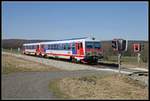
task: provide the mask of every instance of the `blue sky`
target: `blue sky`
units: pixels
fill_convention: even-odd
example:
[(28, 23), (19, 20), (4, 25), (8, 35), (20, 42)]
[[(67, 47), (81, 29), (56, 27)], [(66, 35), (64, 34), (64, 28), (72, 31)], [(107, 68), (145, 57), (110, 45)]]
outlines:
[(24, 2), (12, 2), (6, 1), (2, 3), (2, 38), (5, 39), (15, 38), (24, 39), (46, 39), (51, 40), (75, 38), (82, 37), (93, 36), (100, 40), (111, 40), (114, 38), (123, 38), (129, 40), (148, 40), (148, 2), (63, 2)]

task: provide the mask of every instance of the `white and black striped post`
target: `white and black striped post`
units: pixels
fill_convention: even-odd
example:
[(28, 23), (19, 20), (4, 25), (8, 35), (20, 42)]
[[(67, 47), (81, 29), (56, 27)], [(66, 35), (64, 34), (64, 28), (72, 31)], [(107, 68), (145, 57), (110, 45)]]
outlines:
[(118, 55), (118, 66), (119, 76), (121, 73), (120, 74), (121, 69), (121, 52), (119, 52)]

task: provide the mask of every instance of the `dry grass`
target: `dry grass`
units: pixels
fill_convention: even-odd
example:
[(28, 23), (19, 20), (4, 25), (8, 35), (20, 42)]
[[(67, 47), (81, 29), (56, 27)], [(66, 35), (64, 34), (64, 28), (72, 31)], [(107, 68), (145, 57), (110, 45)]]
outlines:
[(9, 55), (3, 54), (2, 57), (2, 73), (6, 74), (14, 72), (22, 72), (37, 71), (59, 71), (61, 70), (54, 67), (51, 67), (46, 65), (35, 62), (30, 61), (19, 58)]
[[(92, 76), (77, 78), (65, 78), (58, 81), (57, 82), (57, 91), (59, 87), (59, 91), (57, 92), (63, 92), (64, 94), (65, 95), (69, 97), (67, 98), (76, 99), (148, 99), (148, 90), (147, 86), (146, 88), (140, 85), (135, 81), (129, 79), (125, 76), (118, 77), (120, 76), (117, 75), (112, 75), (108, 76), (104, 76), (102, 77), (96, 76)], [(55, 84), (56, 86), (56, 81)]]

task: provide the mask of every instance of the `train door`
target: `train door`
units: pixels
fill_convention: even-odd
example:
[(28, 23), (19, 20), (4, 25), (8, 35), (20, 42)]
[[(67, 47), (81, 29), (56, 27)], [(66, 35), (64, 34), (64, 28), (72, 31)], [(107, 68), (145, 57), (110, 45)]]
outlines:
[(40, 52), (39, 45), (37, 45), (36, 49), (36, 53), (38, 56)]
[(84, 55), (83, 49), (83, 45), (81, 41), (79, 44), (79, 53), (80, 55)]
[(44, 45), (41, 45), (40, 51), (42, 52), (40, 53), (44, 53)]
[(72, 54), (77, 54), (76, 48), (76, 44), (74, 43), (72, 43)]
[(77, 54), (80, 55), (84, 55), (83, 49), (83, 45), (82, 42), (78, 42), (80, 43), (76, 43)]

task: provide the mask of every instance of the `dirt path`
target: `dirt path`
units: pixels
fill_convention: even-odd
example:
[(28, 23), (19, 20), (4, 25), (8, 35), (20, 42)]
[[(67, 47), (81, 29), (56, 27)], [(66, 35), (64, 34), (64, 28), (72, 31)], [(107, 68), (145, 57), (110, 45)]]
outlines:
[(97, 73), (101, 75), (108, 74), (112, 74), (112, 72), (104, 71), (90, 71), (86, 70), (82, 71), (81, 70), (79, 71), (72, 71), (66, 72), (68, 71), (54, 72), (31, 72), (17, 73), (6, 75), (2, 75), (2, 99), (54, 99), (57, 97), (53, 96), (52, 92), (48, 91), (48, 85), (49, 81), (54, 79), (59, 78), (75, 76), (81, 76), (86, 75), (95, 74)]

